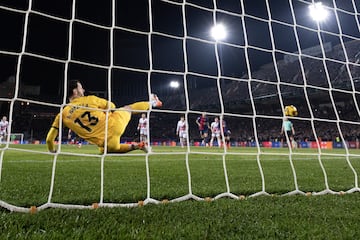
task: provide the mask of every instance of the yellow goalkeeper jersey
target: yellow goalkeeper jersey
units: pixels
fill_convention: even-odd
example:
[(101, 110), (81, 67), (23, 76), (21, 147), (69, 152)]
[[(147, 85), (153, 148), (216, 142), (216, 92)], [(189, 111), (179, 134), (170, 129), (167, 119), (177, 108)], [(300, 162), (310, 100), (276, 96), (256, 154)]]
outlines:
[[(115, 104), (102, 98), (94, 96), (85, 96), (77, 98), (72, 101), (63, 109), (62, 114), (62, 121), (64, 126), (69, 128), (73, 131), (80, 137), (87, 141), (99, 146), (103, 146), (105, 137), (106, 115), (106, 111), (101, 110), (107, 110), (110, 106), (111, 110), (115, 108)], [(48, 149), (52, 152), (54, 147), (52, 142), (56, 139), (57, 133), (54, 129), (59, 130), (60, 112), (56, 117), (48, 134), (47, 139)]]

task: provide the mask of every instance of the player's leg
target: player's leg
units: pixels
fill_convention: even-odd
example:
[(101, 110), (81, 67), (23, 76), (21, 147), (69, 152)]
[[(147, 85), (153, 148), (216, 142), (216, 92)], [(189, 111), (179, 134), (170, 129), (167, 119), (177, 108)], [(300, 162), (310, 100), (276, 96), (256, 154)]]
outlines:
[(217, 139), (218, 147), (221, 148), (222, 147), (221, 144), (221, 139), (219, 134), (217, 134)]
[(144, 133), (141, 141), (144, 142), (148, 141), (147, 140), (147, 133)]
[(126, 110), (130, 111), (135, 110), (139, 110), (139, 112), (131, 112), (134, 113), (141, 113), (141, 111), (145, 111), (149, 109), (150, 107), (150, 103), (148, 102), (138, 102), (122, 107), (121, 110)]
[(287, 146), (292, 148), (292, 135), (291, 131), (285, 131), (286, 137), (285, 135), (286, 139)]
[(199, 130), (200, 138), (201, 136), (202, 141), (200, 145), (201, 146), (205, 146), (205, 142), (204, 135), (202, 130)]
[(204, 138), (205, 146), (209, 146), (209, 138), (207, 130), (205, 133), (204, 131)]
[(214, 146), (213, 145), (213, 143), (215, 136), (215, 134), (213, 133), (211, 134), (210, 147)]
[(187, 138), (186, 133), (183, 132), (180, 134), (181, 138), (181, 145), (183, 148), (186, 144), (186, 136)]
[[(138, 143), (124, 144), (120, 144), (117, 140), (116, 143), (108, 144), (109, 147), (108, 148), (107, 152), (110, 153), (126, 153), (135, 150), (141, 150), (145, 152), (148, 152), (148, 150), (145, 143), (144, 142)], [(104, 148), (100, 146), (99, 151), (102, 153), (104, 153)]]
[(179, 137), (179, 142), (181, 147), (183, 148), (184, 147), (183, 144), (183, 139), (181, 135)]
[(228, 134), (225, 138), (225, 144), (227, 148), (230, 148), (230, 137)]
[[(162, 103), (159, 99), (155, 94), (151, 94), (150, 102), (138, 102), (125, 106), (114, 112), (109, 117), (108, 132), (107, 151), (110, 153), (125, 153), (130, 151), (139, 149), (147, 152), (147, 147), (145, 143), (120, 144), (120, 138), (124, 132), (131, 118), (131, 113), (139, 113), (149, 109), (150, 106), (155, 107), (161, 107)], [(100, 147), (100, 151), (102, 150)], [(139, 112), (136, 111), (139, 110)]]
[(297, 143), (294, 138), (294, 136), (292, 136), (290, 137), (291, 145), (292, 149), (296, 149), (297, 147)]
[(183, 135), (183, 142), (184, 146), (187, 146), (187, 135), (185, 132)]
[[(116, 111), (112, 113), (109, 117), (108, 129), (107, 148), (107, 152), (110, 153), (124, 153), (135, 150), (139, 149), (144, 151), (147, 152), (146, 144), (142, 143), (120, 144), (120, 138), (124, 132), (131, 118), (131, 112), (124, 110), (126, 111)], [(99, 150), (102, 152), (105, 150), (103, 148)]]
[(157, 96), (158, 95), (152, 94), (151, 93), (151, 97), (149, 102), (144, 101), (140, 102), (136, 102), (132, 104), (128, 105), (124, 107), (123, 108), (130, 111), (138, 110), (141, 112), (133, 112), (135, 113), (139, 113), (147, 110), (151, 107), (150, 106), (159, 108), (162, 107), (162, 103)]
[(145, 131), (146, 130), (142, 129), (140, 131), (140, 142), (144, 142), (143, 141), (145, 142), (146, 140)]

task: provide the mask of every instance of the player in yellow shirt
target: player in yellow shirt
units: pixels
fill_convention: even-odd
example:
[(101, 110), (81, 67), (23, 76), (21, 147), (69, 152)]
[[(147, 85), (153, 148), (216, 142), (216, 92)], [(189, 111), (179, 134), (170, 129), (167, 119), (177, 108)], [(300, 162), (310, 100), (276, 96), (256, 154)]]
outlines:
[(161, 107), (162, 103), (156, 95), (152, 94), (150, 102), (137, 102), (121, 108), (116, 108), (115, 104), (105, 99), (94, 96), (84, 96), (85, 91), (79, 81), (74, 80), (69, 83), (68, 90), (69, 88), (68, 95), (70, 103), (63, 108), (62, 115), (58, 114), (55, 119), (47, 135), (46, 142), (49, 151), (56, 152), (54, 141), (58, 134), (60, 121), (62, 119), (63, 127), (67, 127), (76, 133), (81, 138), (89, 142), (97, 145), (102, 153), (104, 152), (104, 148), (106, 131), (106, 110), (111, 109), (108, 113), (107, 130), (107, 153), (125, 153), (134, 150), (139, 149), (147, 152), (146, 144), (142, 142), (141, 143), (127, 144), (120, 144), (120, 138), (124, 132), (131, 118), (132, 110), (139, 110), (141, 112), (148, 110), (151, 104), (154, 107)]

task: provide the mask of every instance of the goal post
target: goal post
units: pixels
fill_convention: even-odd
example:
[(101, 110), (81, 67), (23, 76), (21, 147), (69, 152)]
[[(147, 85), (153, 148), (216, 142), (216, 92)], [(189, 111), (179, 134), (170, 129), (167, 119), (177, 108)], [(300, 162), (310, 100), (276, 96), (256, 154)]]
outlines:
[[(359, 192), (360, 124), (359, 96), (360, 92), (360, 4), (356, 1), (329, 1), (319, 5), (316, 1), (294, 0), (283, 1), (267, 0), (261, 2), (245, 1), (150, 0), (141, 5), (126, 1), (108, 1), (85, 5), (80, 1), (68, 1), (60, 8), (50, 8), (41, 2), (28, 0), (21, 3), (0, 3), (0, 21), (15, 23), (6, 32), (13, 41), (6, 41), (0, 47), (0, 65), (11, 81), (0, 79), (0, 96), (1, 110), (9, 119), (10, 127), (9, 143), (24, 143), (24, 133), (30, 129), (36, 139), (45, 139), (53, 119), (67, 104), (66, 88), (70, 79), (79, 79), (90, 92), (115, 103), (118, 107), (143, 99), (148, 100), (153, 92), (163, 100), (163, 108), (146, 110), (149, 127), (147, 134), (151, 152), (131, 155), (101, 154), (82, 148), (74, 150), (65, 145), (67, 133), (64, 125), (60, 124), (58, 152), (50, 153), (45, 149), (8, 145), (0, 150), (0, 189), (0, 206), (11, 211), (32, 212), (49, 208), (89, 209), (101, 207), (131, 207), (152, 203), (177, 202), (187, 200), (212, 201), (221, 198), (241, 199), (266, 195), (315, 195)], [(13, 175), (3, 173), (19, 166), (14, 163), (20, 159), (10, 159), (12, 151), (23, 153), (24, 162), (29, 159), (42, 166), (35, 171), (24, 171), (49, 177), (22, 191), (17, 191), (31, 196), (11, 196), (12, 188), (28, 184), (11, 185), (3, 179)], [(131, 142), (137, 138), (137, 115), (134, 114), (123, 136), (122, 141)], [(179, 138), (174, 128), (180, 117), (184, 117), (187, 126), (186, 141), (180, 147), (176, 147)], [(59, 192), (74, 191), (68, 195), (73, 196), (82, 188), (93, 197), (78, 195), (85, 200), (57, 196)], [(284, 107), (293, 104), (298, 110), (298, 116), (285, 116)], [(334, 159), (341, 163), (346, 176), (340, 176), (333, 165)], [(170, 189), (167, 180), (178, 186), (181, 191)], [(314, 20), (308, 17), (308, 10), (316, 11)], [(172, 168), (174, 158), (181, 174)], [(204, 135), (204, 123), (208, 124), (211, 129)], [(145, 194), (137, 194), (131, 187), (141, 189)], [(143, 196), (137, 201), (130, 200), (132, 196)], [(169, 142), (172, 148), (160, 148)], [(130, 179), (142, 184), (130, 185)], [(115, 164), (114, 158), (120, 162), (121, 166)], [(104, 140), (111, 133), (105, 132)], [(37, 191), (48, 189), (45, 194)], [(106, 110), (107, 118), (111, 111)], [(38, 179), (32, 176), (27, 179)]]
[(10, 136), (10, 143), (13, 144), (24, 144), (24, 134), (22, 133), (11, 133)]

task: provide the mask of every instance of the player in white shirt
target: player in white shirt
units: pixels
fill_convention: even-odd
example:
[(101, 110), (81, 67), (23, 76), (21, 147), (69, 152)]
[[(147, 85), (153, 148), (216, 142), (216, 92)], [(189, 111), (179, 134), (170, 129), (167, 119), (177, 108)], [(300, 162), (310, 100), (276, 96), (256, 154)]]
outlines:
[(140, 134), (140, 142), (145, 142), (147, 141), (147, 137), (148, 121), (145, 113), (141, 113), (141, 119), (140, 117), (138, 125), (137, 130), (139, 130)]
[(179, 137), (180, 144), (182, 148), (186, 145), (187, 141), (187, 124), (184, 116), (181, 116), (180, 119), (177, 124), (176, 133)]
[(211, 148), (213, 145), (213, 144), (215, 137), (217, 138), (217, 142), (220, 149), (221, 147), (221, 128), (220, 124), (219, 119), (220, 118), (216, 117), (214, 118), (214, 122), (212, 122), (210, 126), (211, 131), (211, 135), (210, 146)]
[(7, 117), (5, 116), (3, 116), (0, 122), (0, 143), (2, 143), (2, 141), (6, 136), (8, 133), (8, 128), (9, 122), (7, 121)]

